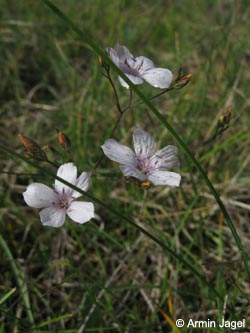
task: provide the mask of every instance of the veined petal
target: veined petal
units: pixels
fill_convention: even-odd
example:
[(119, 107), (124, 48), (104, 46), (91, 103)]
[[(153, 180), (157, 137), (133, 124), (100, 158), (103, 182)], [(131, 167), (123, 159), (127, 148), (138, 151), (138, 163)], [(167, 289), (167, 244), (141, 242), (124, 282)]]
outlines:
[(108, 139), (101, 147), (105, 155), (110, 159), (123, 165), (135, 165), (135, 155), (133, 151), (128, 147), (117, 142), (116, 140), (112, 139)]
[[(76, 182), (75, 186), (76, 186), (82, 190), (86, 192), (90, 187), (91, 185), (91, 173), (89, 172), (84, 172), (77, 178)], [(77, 192), (78, 191), (73, 191), (72, 196), (73, 198), (77, 198), (81, 196), (81, 193)]]
[[(77, 177), (77, 170), (76, 166), (72, 163), (67, 163), (60, 166), (57, 172), (57, 176), (58, 176), (62, 178), (68, 182), (74, 185), (75, 185)], [(60, 181), (56, 179), (55, 182), (55, 190), (59, 193), (65, 193), (69, 194), (74, 191), (69, 187), (62, 183)]]
[(154, 184), (155, 185), (162, 185), (175, 186), (179, 186), (181, 180), (181, 176), (178, 173), (166, 171), (155, 170), (148, 175), (148, 180)]
[(117, 53), (117, 54), (119, 58), (120, 62), (130, 61), (130, 59), (133, 59), (134, 57), (130, 52), (126, 46), (121, 45), (118, 43), (117, 43), (114, 48)]
[(107, 48), (106, 50), (108, 55), (112, 61), (113, 61), (115, 65), (119, 67), (119, 57), (115, 49), (111, 48)]
[(24, 199), (27, 205), (34, 208), (41, 208), (48, 207), (52, 206), (52, 203), (56, 200), (57, 196), (56, 194), (52, 189), (45, 185), (40, 183), (33, 183), (28, 186), (26, 190), (23, 194)]
[(149, 133), (146, 132), (139, 128), (136, 128), (133, 133), (133, 135), (134, 149), (137, 156), (137, 157), (142, 158), (151, 157), (154, 152), (155, 152), (156, 148), (156, 143)]
[(67, 211), (68, 216), (74, 221), (82, 224), (88, 221), (92, 218), (94, 217), (94, 207), (93, 203), (89, 202), (81, 202), (75, 201), (73, 202), (72, 202)]
[(155, 68), (154, 63), (149, 59), (143, 56), (138, 56), (140, 57), (136, 57), (135, 60), (134, 64), (135, 68), (139, 71), (141, 75), (148, 70)]
[[(143, 83), (143, 81), (141, 77), (127, 74), (125, 74), (133, 84), (138, 85)], [(119, 76), (118, 78), (121, 85), (127, 89), (129, 89), (129, 85)]]
[(178, 148), (172, 145), (168, 145), (162, 149), (157, 151), (156, 152), (152, 158), (156, 157), (159, 161), (159, 166), (157, 167), (161, 170), (168, 169), (168, 170), (175, 167), (179, 167), (179, 161), (177, 156)]
[(137, 169), (133, 166), (125, 165), (121, 165), (120, 168), (122, 172), (124, 175), (125, 176), (131, 176), (138, 179), (142, 181), (147, 179), (146, 175), (142, 173)]
[(42, 210), (39, 213), (41, 221), (44, 226), (49, 226), (57, 228), (62, 226), (64, 224), (66, 215), (65, 211), (63, 209), (59, 209), (54, 207), (50, 207)]
[(154, 87), (159, 88), (167, 88), (170, 86), (173, 79), (173, 75), (171, 71), (167, 69), (159, 68), (154, 68), (146, 71), (145, 71), (141, 74), (144, 80)]

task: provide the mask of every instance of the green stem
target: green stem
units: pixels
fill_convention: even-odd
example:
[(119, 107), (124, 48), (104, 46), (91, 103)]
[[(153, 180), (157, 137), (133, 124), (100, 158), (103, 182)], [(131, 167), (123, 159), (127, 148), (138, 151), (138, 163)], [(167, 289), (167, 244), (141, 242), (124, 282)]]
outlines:
[(118, 110), (121, 115), (122, 112), (122, 108), (121, 108), (119, 99), (117, 91), (114, 83), (113, 82), (112, 77), (111, 79), (110, 73), (107, 73), (108, 76), (107, 77), (112, 87), (114, 94), (116, 102), (116, 105)]
[[(109, 137), (109, 138), (113, 138), (113, 137), (120, 122), (124, 113), (125, 112), (120, 112), (115, 124), (111, 133)], [(100, 164), (104, 156), (104, 153), (102, 152), (97, 161), (93, 169), (94, 170), (98, 169), (97, 168)]]

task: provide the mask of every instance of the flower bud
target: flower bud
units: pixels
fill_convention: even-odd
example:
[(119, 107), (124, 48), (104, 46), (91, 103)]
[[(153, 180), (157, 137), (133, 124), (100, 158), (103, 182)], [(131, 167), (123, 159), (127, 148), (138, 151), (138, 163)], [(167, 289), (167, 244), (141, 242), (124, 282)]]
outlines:
[(226, 112), (219, 117), (218, 122), (218, 127), (223, 128), (226, 126), (229, 126), (231, 116), (232, 112), (232, 108), (231, 106), (227, 108)]
[(69, 151), (70, 146), (71, 144), (70, 140), (64, 133), (57, 129), (58, 135), (58, 140), (60, 145), (67, 151)]
[(40, 146), (40, 145), (26, 136), (22, 134), (19, 134), (19, 138), (23, 144), (26, 149), (26, 156), (29, 157), (33, 157), (33, 158), (46, 161), (47, 160), (46, 155)]
[(173, 86), (174, 89), (180, 89), (184, 87), (184, 86), (188, 84), (191, 79), (192, 75), (193, 74), (189, 73), (188, 74), (181, 76), (178, 77), (174, 83)]

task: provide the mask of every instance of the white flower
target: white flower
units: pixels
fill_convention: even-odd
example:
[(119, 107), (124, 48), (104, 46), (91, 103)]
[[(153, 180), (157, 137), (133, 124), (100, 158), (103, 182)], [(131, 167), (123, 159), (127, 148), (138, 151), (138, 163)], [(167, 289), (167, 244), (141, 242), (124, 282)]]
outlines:
[[(42, 224), (46, 226), (56, 227), (60, 227), (65, 223), (66, 214), (74, 221), (82, 224), (94, 217), (94, 205), (90, 202), (74, 201), (82, 195), (80, 193), (67, 186), (56, 179), (55, 182), (54, 190), (43, 184), (39, 183), (34, 183), (28, 186), (25, 192), (23, 193), (24, 199), (28, 206), (35, 208), (43, 208), (39, 213)], [(63, 179), (84, 191), (87, 191), (91, 185), (90, 173), (84, 172), (77, 178), (77, 167), (72, 163), (67, 163), (60, 166), (57, 172), (57, 176)]]
[[(133, 84), (137, 85), (143, 83), (143, 80), (147, 81), (151, 86), (158, 88), (168, 88), (172, 82), (173, 76), (172, 72), (168, 69), (160, 68), (155, 68), (154, 63), (149, 59), (143, 56), (134, 57), (126, 47), (117, 43), (114, 48), (107, 48), (107, 52), (109, 56), (116, 66), (118, 66), (130, 80)], [(119, 80), (122, 86), (128, 89), (129, 87), (127, 83), (119, 76)]]
[(142, 181), (148, 180), (155, 185), (179, 186), (181, 177), (178, 173), (167, 171), (171, 168), (180, 166), (177, 156), (177, 149), (175, 146), (169, 145), (160, 150), (156, 150), (156, 144), (153, 138), (146, 132), (139, 128), (136, 128), (133, 133), (134, 152), (128, 147), (117, 142), (116, 140), (112, 139), (107, 140), (102, 147), (104, 154), (112, 160), (119, 163), (122, 173), (126, 176), (131, 176), (137, 178)]

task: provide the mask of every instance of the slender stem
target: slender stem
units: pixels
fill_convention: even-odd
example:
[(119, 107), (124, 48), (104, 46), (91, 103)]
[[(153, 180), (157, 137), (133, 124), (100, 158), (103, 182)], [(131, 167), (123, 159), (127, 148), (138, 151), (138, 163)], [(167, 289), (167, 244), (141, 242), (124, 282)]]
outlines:
[(47, 155), (45, 153), (46, 159), (41, 161), (45, 161), (55, 167), (57, 168), (60, 166), (58, 164), (48, 159)]
[[(120, 112), (115, 124), (110, 135), (110, 138), (114, 138), (113, 137), (120, 122), (124, 113), (125, 112)], [(104, 156), (104, 154), (102, 150), (101, 154), (98, 159), (93, 169), (93, 171), (97, 169), (97, 168), (101, 162)]]
[(59, 164), (52, 161), (48, 159), (46, 154), (43, 155), (45, 155), (44, 158), (35, 157), (31, 156), (31, 158), (33, 158), (35, 160), (42, 162), (46, 162), (57, 168), (59, 167)]
[(129, 102), (128, 106), (123, 109), (122, 111), (123, 113), (130, 109), (131, 109), (131, 104), (132, 106), (131, 102), (132, 103), (133, 92), (130, 88), (129, 90), (130, 95), (129, 98)]
[(123, 111), (122, 113), (120, 113), (117, 119), (113, 129), (110, 135), (110, 136), (112, 139), (116, 131), (121, 120), (124, 113)]
[(111, 77), (109, 72), (107, 73), (108, 75), (108, 79), (112, 87), (114, 94), (116, 102), (116, 105), (118, 110), (120, 114), (123, 112), (121, 107), (120, 104), (120, 103), (117, 91), (113, 81)]
[[(107, 71), (107, 75), (105, 75), (108, 79), (112, 87), (114, 94), (116, 102), (117, 110), (118, 108), (119, 115), (116, 121), (111, 133), (109, 137), (112, 139), (116, 131), (124, 113), (128, 110), (129, 110), (131, 105), (132, 99), (133, 94), (131, 89), (129, 89), (130, 96), (129, 94), (129, 101), (128, 106), (123, 109), (121, 107), (118, 94), (114, 83), (110, 75), (109, 71)], [(93, 169), (95, 171), (101, 162), (104, 156), (104, 154), (102, 151), (101, 154), (98, 159)]]
[[(163, 91), (157, 94), (147, 98), (148, 100), (152, 100), (170, 91), (174, 90), (174, 88), (168, 88)], [(131, 109), (140, 105), (145, 104), (145, 102), (141, 100), (136, 101), (133, 105), (132, 103), (129, 107)]]

